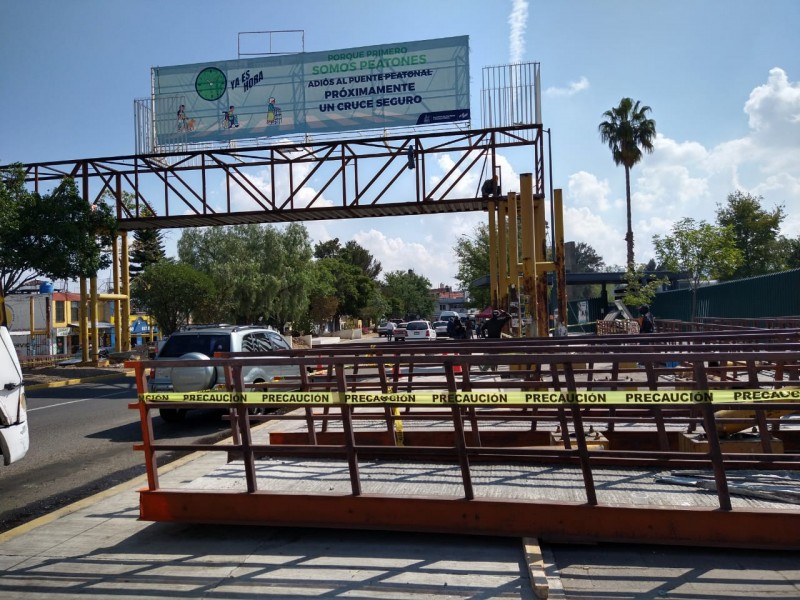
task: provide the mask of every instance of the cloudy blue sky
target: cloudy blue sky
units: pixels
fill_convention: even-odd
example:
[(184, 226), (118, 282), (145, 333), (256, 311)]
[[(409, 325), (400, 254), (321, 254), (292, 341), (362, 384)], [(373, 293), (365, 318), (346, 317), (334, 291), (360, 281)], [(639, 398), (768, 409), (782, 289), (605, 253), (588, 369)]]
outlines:
[[(589, 243), (610, 266), (625, 263), (625, 197), (623, 169), (616, 167), (596, 131), (604, 113), (626, 95), (651, 107), (658, 133), (654, 150), (632, 171), (633, 215), (637, 263), (653, 258), (652, 235), (668, 233), (673, 222), (687, 216), (714, 222), (717, 205), (736, 189), (764, 197), (764, 208), (786, 207), (782, 234), (795, 238), (800, 232), (800, 0), (497, 0), (417, 1), (301, 0), (292, 3), (261, 0), (208, 1), (28, 0), (24, 2), (3, 1), (0, 22), (0, 114), (4, 114), (0, 146), (0, 164), (122, 155), (134, 153), (133, 100), (150, 95), (150, 67), (236, 59), (239, 32), (302, 29), (306, 52), (464, 35), (469, 35), (473, 126), (479, 127), (481, 68), (520, 61), (541, 63), (543, 125), (552, 132), (553, 186), (564, 190), (566, 239)], [(459, 234), (470, 233), (485, 214), (471, 214), (307, 223), (314, 241), (353, 239), (371, 251), (387, 271), (412, 268), (435, 284), (453, 284), (456, 268), (452, 249)], [(504, 181), (531, 168), (511, 160), (505, 166)], [(172, 252), (180, 231), (166, 235)]]

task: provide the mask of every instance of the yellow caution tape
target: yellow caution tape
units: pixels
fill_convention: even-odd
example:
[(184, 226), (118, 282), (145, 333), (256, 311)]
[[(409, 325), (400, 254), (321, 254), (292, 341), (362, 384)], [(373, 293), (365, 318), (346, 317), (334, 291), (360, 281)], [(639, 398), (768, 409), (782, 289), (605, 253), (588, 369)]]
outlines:
[(265, 404), (336, 405), (395, 404), (433, 406), (438, 405), (484, 405), (488, 406), (549, 404), (554, 405), (575, 405), (705, 404), (739, 402), (785, 402), (800, 401), (800, 389), (785, 388), (772, 390), (674, 390), (652, 391), (586, 391), (570, 392), (548, 391), (512, 392), (491, 391), (471, 392), (437, 392), (433, 391), (398, 393), (310, 392), (230, 392), (216, 391), (181, 393), (149, 393), (139, 395), (140, 400), (147, 403), (158, 402), (174, 402), (228, 404)]

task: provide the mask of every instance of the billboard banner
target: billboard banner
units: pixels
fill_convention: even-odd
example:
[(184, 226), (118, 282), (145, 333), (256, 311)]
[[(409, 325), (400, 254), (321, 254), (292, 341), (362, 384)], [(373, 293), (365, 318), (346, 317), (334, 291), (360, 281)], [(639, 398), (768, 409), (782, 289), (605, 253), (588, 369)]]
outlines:
[(470, 119), (468, 36), (455, 37), (321, 52), (305, 53), (166, 67), (152, 68), (155, 132), (158, 145), (212, 141), (305, 133), (324, 133), (348, 130), (436, 124)]

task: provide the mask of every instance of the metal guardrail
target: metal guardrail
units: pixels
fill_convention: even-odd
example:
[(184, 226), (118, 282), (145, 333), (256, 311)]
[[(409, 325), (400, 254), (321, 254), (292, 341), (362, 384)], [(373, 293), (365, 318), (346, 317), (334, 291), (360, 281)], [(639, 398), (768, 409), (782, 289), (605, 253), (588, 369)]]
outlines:
[[(733, 506), (729, 471), (741, 469), (800, 471), (800, 433), (778, 415), (794, 411), (798, 405), (782, 401), (648, 403), (648, 391), (692, 399), (692, 391), (712, 390), (733, 395), (738, 390), (797, 390), (800, 384), (800, 330), (746, 334), (705, 334), (629, 336), (590, 336), (575, 338), (388, 344), (361, 343), (261, 356), (227, 353), (211, 360), (225, 369), (227, 390), (233, 393), (253, 392), (276, 401), (225, 403), (189, 402), (181, 406), (229, 409), (233, 444), (222, 446), (173, 444), (153, 439), (152, 411), (177, 405), (150, 399), (130, 406), (140, 411), (149, 486), (140, 499), (143, 519), (255, 522), (294, 525), (363, 526), (359, 514), (372, 526), (430, 531), (453, 530), (496, 535), (529, 535), (559, 538), (760, 547), (799, 547), (800, 510), (790, 505), (777, 509)], [(597, 488), (598, 471), (637, 467), (706, 470), (718, 501), (714, 511), (697, 507), (610, 505)], [(488, 498), (475, 492), (475, 469), (487, 463), (580, 469), (584, 503), (512, 497)], [(155, 455), (174, 450), (222, 451), (241, 461), (245, 489), (237, 494), (206, 490), (165, 490), (159, 486)], [(458, 465), (463, 495), (438, 498), (364, 493), (361, 473), (367, 463), (376, 459), (398, 461), (410, 469), (421, 460)], [(349, 494), (291, 493), (259, 488), (259, 459), (280, 456), (310, 456), (347, 462)], [(246, 387), (242, 379), (242, 368), (265, 362), (298, 367), (298, 376)], [(295, 423), (295, 430), (271, 434), (269, 443), (255, 440), (253, 426), (264, 421)], [(597, 395), (630, 394), (631, 404), (576, 403), (578, 393)], [(732, 446), (719, 431), (755, 428), (749, 443)], [(128, 364), (136, 369), (137, 389), (144, 394), (152, 361)], [(407, 403), (403, 398), (435, 392), (445, 399), (439, 404)], [(503, 395), (528, 394), (533, 400), (523, 405), (493, 401)], [(208, 361), (158, 361), (158, 367), (209, 366)], [(293, 389), (318, 394), (319, 400), (291, 401)], [(361, 396), (377, 400), (366, 405), (339, 402)], [(250, 414), (254, 409), (281, 410), (271, 414)]]

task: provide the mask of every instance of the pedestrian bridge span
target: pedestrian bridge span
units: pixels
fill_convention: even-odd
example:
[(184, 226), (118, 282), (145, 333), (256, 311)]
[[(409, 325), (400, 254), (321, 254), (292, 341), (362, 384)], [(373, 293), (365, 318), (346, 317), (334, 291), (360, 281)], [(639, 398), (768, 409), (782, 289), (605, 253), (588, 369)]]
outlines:
[[(140, 497), (140, 517), (148, 520), (381, 529), (538, 537), (553, 540), (607, 541), (797, 549), (800, 542), (800, 428), (793, 416), (800, 408), (800, 330), (773, 330), (762, 332), (660, 334), (645, 336), (584, 336), (576, 338), (454, 341), (415, 344), (357, 343), (270, 355), (220, 354), (211, 359), (226, 370), (224, 389), (192, 394), (147, 395), (147, 377), (152, 361), (133, 362), (141, 400), (130, 406), (140, 413), (148, 484)], [(225, 409), (233, 433), (229, 443), (177, 445), (153, 436), (152, 418), (159, 408), (181, 406)], [(157, 458), (161, 453), (189, 450), (226, 453), (227, 465), (182, 487), (166, 489), (159, 485)], [(251, 386), (243, 385), (242, 367), (266, 361), (297, 366), (297, 376)], [(199, 361), (159, 361), (159, 367), (200, 366)]]

